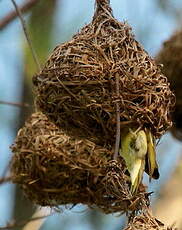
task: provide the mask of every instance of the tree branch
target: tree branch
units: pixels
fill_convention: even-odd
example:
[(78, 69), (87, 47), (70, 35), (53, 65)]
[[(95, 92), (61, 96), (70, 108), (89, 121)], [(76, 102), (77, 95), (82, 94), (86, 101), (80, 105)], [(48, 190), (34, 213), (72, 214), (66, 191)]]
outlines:
[[(18, 15), (17, 11), (12, 11), (5, 16), (5, 17), (0, 20), (0, 30), (2, 30), (18, 16)], [(38, 3), (39, 0), (25, 0), (25, 2), (20, 6), (20, 10), (23, 14), (24, 13), (30, 10), (34, 5)]]
[(6, 224), (8, 225), (1, 227), (0, 228), (0, 229), (4, 230), (7, 229), (5, 230), (13, 229), (15, 228), (24, 226), (24, 225), (33, 221), (35, 221), (43, 219), (53, 215), (55, 213), (51, 213), (51, 214), (40, 216), (33, 217), (27, 220), (22, 221), (18, 223), (13, 221), (12, 221)]
[(17, 103), (13, 102), (1, 101), (0, 99), (0, 104), (12, 106), (19, 107), (30, 107), (33, 105), (29, 105), (28, 103)]
[(0, 185), (6, 183), (11, 182), (12, 178), (13, 177), (8, 176), (10, 177), (0, 177)]

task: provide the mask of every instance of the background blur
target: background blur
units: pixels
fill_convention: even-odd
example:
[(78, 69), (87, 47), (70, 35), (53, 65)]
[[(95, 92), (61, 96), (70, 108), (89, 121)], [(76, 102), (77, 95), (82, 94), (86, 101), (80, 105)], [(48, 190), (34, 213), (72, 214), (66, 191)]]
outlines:
[[(37, 70), (26, 42), (19, 19), (17, 18), (4, 27), (0, 27), (0, 139), (1, 143), (0, 148), (0, 175), (3, 176), (11, 156), (11, 152), (9, 148), (15, 138), (17, 130), (23, 125), (26, 118), (33, 108), (21, 107), (1, 104), (2, 102), (25, 103), (33, 104), (31, 77), (35, 74)], [(43, 64), (54, 47), (59, 44), (70, 39), (77, 31), (91, 20), (94, 10), (94, 0), (34, 0), (36, 3), (30, 10), (23, 14), (32, 40), (33, 45), (37, 53), (40, 63)], [(162, 46), (163, 41), (167, 40), (173, 32), (182, 26), (182, 0), (111, 0), (111, 5), (113, 9), (114, 15), (118, 20), (127, 21), (132, 27), (137, 39), (141, 42), (150, 55), (154, 57), (159, 51)], [(156, 191), (152, 196), (152, 206), (156, 217), (168, 224), (174, 223), (182, 229), (182, 187), (180, 180), (182, 173), (180, 168), (182, 148), (181, 143), (174, 139), (169, 132), (161, 139), (157, 149), (161, 176), (158, 181), (153, 181), (149, 186), (149, 191)], [(60, 212), (49, 217), (34, 225), (27, 228), (18, 226), (17, 229), (24, 229), (33, 230), (37, 229), (46, 230), (50, 229), (73, 230), (98, 230), (121, 230), (124, 223), (124, 218), (116, 215), (104, 215), (99, 212), (91, 210), (84, 206), (79, 205), (71, 210), (65, 210), (61, 207)], [(37, 208), (24, 198), (18, 188), (10, 184), (4, 184), (0, 186), (0, 226), (5, 226), (9, 220), (15, 219), (20, 222), (31, 217)], [(11, 0), (0, 0), (0, 24), (4, 17), (14, 9)], [(44, 208), (39, 210), (41, 216), (55, 211)], [(17, 4), (20, 6), (29, 0), (16, 0)], [(148, 184), (148, 179), (144, 178), (146, 184)]]

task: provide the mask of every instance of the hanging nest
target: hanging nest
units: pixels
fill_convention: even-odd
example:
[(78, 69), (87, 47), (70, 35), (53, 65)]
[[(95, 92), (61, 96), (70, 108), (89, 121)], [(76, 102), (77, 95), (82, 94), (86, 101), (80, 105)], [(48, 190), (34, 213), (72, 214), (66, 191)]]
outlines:
[(165, 41), (162, 49), (159, 53), (156, 59), (157, 59), (158, 62), (163, 64), (164, 65), (163, 70), (171, 84), (171, 87), (174, 92), (176, 96), (176, 104), (174, 113), (172, 115), (174, 123), (174, 127), (172, 128), (172, 132), (174, 136), (181, 140), (182, 140), (182, 119), (181, 121), (182, 115), (182, 64), (182, 31), (178, 31), (167, 41), (166, 42)]
[(177, 230), (176, 228), (164, 226), (166, 225), (164, 224), (153, 216), (150, 210), (146, 209), (144, 210), (143, 210), (141, 214), (133, 217), (129, 219), (129, 221), (128, 226), (123, 230)]
[(148, 197), (143, 186), (141, 185), (137, 194), (133, 195), (129, 192), (130, 182), (129, 177), (125, 175), (125, 166), (122, 158), (118, 157), (117, 162), (112, 160), (113, 155), (112, 151), (95, 144), (91, 141), (87, 139), (81, 138), (76, 139), (66, 134), (51, 122), (41, 113), (34, 113), (19, 132), (12, 148), (14, 154), (11, 165), (11, 172), (14, 183), (20, 184), (28, 198), (37, 204), (44, 206), (49, 206), (75, 204), (81, 203), (101, 210), (106, 213), (133, 211), (140, 209), (143, 201), (148, 202)]
[(33, 78), (36, 96), (36, 106), (54, 122), (65, 130), (69, 130), (73, 127), (80, 127), (87, 136), (103, 136), (102, 141), (113, 143), (115, 139), (116, 121), (116, 108), (118, 104), (119, 109), (121, 126), (128, 125), (133, 125), (150, 128), (154, 136), (158, 138), (171, 126), (171, 122), (169, 114), (174, 104), (174, 96), (169, 88), (169, 84), (166, 77), (162, 75), (160, 68), (135, 39), (129, 26), (125, 23), (118, 22), (113, 16), (112, 11), (109, 5), (109, 0), (96, 0), (96, 9), (95, 14), (91, 23), (87, 25), (69, 41), (56, 47), (40, 73)]

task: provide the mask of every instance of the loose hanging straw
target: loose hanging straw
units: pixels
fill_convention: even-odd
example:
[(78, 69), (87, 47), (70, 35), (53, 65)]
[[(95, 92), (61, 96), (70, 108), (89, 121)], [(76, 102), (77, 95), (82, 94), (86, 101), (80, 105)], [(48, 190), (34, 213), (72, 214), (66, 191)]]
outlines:
[(39, 71), (41, 70), (40, 63), (39, 63), (37, 55), (33, 47), (29, 34), (26, 27), (26, 24), (23, 18), (20, 10), (18, 6), (15, 1), (16, 0), (11, 0), (13, 5), (14, 5), (16, 11), (21, 23), (23, 30), (24, 33), (29, 47), (31, 51), (32, 56), (37, 67), (38, 72)]

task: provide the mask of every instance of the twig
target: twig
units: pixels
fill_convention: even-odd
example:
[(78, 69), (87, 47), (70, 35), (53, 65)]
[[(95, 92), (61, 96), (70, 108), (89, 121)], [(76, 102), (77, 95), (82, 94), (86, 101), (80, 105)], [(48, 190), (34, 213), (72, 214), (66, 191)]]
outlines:
[(37, 217), (33, 217), (27, 220), (22, 221), (19, 223), (13, 222), (12, 220), (12, 222), (7, 224), (6, 226), (0, 227), (0, 230), (11, 229), (18, 228), (16, 227), (21, 227), (30, 222), (35, 221), (46, 218), (53, 215), (55, 213), (52, 213), (50, 214)]
[(0, 101), (0, 104), (12, 106), (19, 107), (32, 107), (30, 104), (26, 103), (20, 103), (10, 102), (4, 101)]
[[(120, 140), (120, 108), (119, 103), (120, 102), (116, 101), (116, 137), (115, 144), (114, 159), (115, 160), (117, 159), (119, 150)], [(119, 98), (119, 76), (116, 72), (116, 93), (118, 100)]]
[[(15, 19), (16, 19), (16, 18), (18, 15), (17, 11), (12, 11), (5, 16), (5, 17), (0, 20), (0, 30), (2, 30), (11, 22)], [(20, 10), (23, 14), (24, 13), (31, 9), (39, 0), (25, 0), (25, 2), (20, 6)]]
[(12, 177), (1, 177), (0, 180), (0, 185), (4, 183), (7, 183), (11, 181), (12, 179)]
[(37, 66), (37, 68), (40, 72), (41, 67), (40, 69), (40, 66), (37, 55), (34, 49), (29, 35), (26, 27), (26, 24), (22, 16), (21, 11), (18, 7), (15, 1), (16, 0), (11, 0), (11, 1), (14, 6), (18, 16), (21, 22), (24, 33), (29, 46), (33, 57), (34, 61)]

